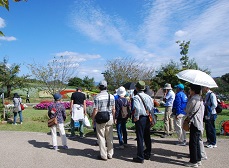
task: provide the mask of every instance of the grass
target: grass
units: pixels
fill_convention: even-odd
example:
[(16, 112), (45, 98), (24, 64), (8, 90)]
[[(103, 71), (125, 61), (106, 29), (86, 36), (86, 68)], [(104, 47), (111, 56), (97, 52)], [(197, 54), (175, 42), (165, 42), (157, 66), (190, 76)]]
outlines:
[[(22, 125), (18, 124), (19, 125), (13, 125), (9, 122), (4, 124), (0, 124), (0, 130), (11, 131), (20, 131), (37, 132), (41, 132), (46, 133), (50, 131), (50, 129), (47, 125), (48, 116), (47, 115), (47, 110), (35, 110), (30, 106), (24, 110), (23, 113), (23, 120), (24, 120)], [(216, 120), (216, 127), (217, 135), (220, 135), (221, 129), (220, 131), (222, 121), (227, 120), (229, 120), (229, 110), (224, 109), (221, 114), (219, 114)], [(163, 131), (163, 119), (164, 115), (163, 114), (159, 114), (157, 123), (152, 129), (155, 131)], [(127, 123), (127, 128), (130, 130), (134, 130), (135, 127), (131, 120), (129, 119)], [(69, 110), (66, 110), (67, 116), (65, 123), (70, 122), (70, 119)], [(85, 128), (85, 133), (88, 134), (93, 134), (93, 130)], [(159, 108), (160, 111), (164, 111), (164, 108)], [(19, 116), (17, 121), (19, 122)], [(221, 137), (226, 137), (222, 135), (221, 135)], [(14, 117), (11, 117), (11, 121), (12, 119)]]

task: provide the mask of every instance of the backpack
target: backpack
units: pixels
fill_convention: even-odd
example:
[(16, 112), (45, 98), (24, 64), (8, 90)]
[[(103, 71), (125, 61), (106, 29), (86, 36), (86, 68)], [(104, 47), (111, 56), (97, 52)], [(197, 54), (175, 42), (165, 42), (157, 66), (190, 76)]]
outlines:
[(122, 101), (123, 105), (121, 109), (121, 114), (122, 118), (128, 118), (129, 116), (129, 110), (128, 101), (126, 101), (126, 103), (123, 102), (121, 98), (120, 97), (120, 101)]

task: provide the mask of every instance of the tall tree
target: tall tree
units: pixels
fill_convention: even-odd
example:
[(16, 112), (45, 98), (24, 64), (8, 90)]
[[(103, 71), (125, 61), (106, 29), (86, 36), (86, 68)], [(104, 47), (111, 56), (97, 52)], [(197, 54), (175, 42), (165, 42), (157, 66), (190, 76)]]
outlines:
[(70, 78), (68, 84), (68, 86), (77, 86), (75, 87), (79, 86), (83, 86), (83, 82), (82, 79), (77, 77), (72, 77), (74, 78)]
[(123, 58), (119, 58), (112, 60), (108, 60), (106, 66), (106, 70), (103, 74), (105, 79), (108, 83), (108, 89), (110, 90), (114, 90), (119, 87), (123, 85), (128, 82), (137, 82), (138, 80), (142, 80), (146, 81), (146, 84), (149, 84), (151, 79), (152, 79), (154, 72), (154, 68), (152, 67), (146, 67), (144, 63), (142, 62), (140, 62), (130, 57), (125, 57)]
[(186, 42), (185, 41), (181, 42), (182, 41), (176, 41), (177, 44), (179, 44), (180, 48), (181, 49), (180, 54), (182, 57), (181, 56), (180, 61), (182, 65), (182, 69), (188, 69), (188, 64), (189, 60), (188, 53), (189, 49), (190, 41)]
[(76, 67), (72, 66), (70, 60), (66, 59), (62, 56), (59, 57), (56, 57), (46, 65), (41, 65), (36, 63), (28, 65), (31, 72), (35, 78), (41, 82), (41, 88), (45, 90), (52, 95), (65, 89), (69, 80), (76, 72)]
[(1, 88), (6, 88), (7, 92), (6, 97), (10, 97), (11, 91), (13, 87), (16, 88), (20, 88), (26, 85), (24, 82), (28, 77), (29, 76), (26, 76), (18, 77), (18, 73), (20, 72), (20, 65), (16, 64), (9, 65), (8, 62), (9, 61), (5, 58), (3, 58), (3, 62), (0, 63), (0, 80)]
[(84, 87), (88, 90), (92, 90), (92, 89), (94, 86), (94, 78), (90, 78), (87, 76), (85, 76), (83, 80), (83, 87)]

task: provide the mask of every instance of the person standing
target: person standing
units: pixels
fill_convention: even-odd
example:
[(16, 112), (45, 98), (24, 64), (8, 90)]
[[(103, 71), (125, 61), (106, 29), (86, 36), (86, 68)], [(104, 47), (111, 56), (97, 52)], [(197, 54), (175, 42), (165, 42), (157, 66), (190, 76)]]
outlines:
[(20, 104), (22, 103), (22, 99), (21, 98), (18, 94), (19, 93), (14, 93), (13, 100), (14, 108), (13, 112), (14, 114), (14, 118), (13, 125), (17, 125), (16, 120), (17, 122), (17, 114), (19, 114), (20, 119), (20, 123), (21, 125), (23, 121), (22, 110)]
[[(143, 81), (138, 81), (136, 85), (135, 86), (137, 91), (137, 95), (133, 97), (133, 108), (135, 109), (134, 118), (135, 126), (136, 130), (137, 142), (137, 157), (135, 157), (133, 158), (133, 162), (140, 163), (144, 163), (144, 159), (149, 160), (151, 155), (151, 147), (150, 126), (150, 122), (149, 117), (146, 111), (146, 108), (149, 112), (153, 113), (153, 111), (154, 107), (152, 98), (148, 95), (144, 93), (145, 87), (145, 82)], [(144, 146), (145, 143), (145, 148)], [(144, 105), (145, 103), (145, 107)]]
[(70, 108), (71, 120), (71, 135), (69, 135), (73, 138), (75, 138), (75, 128), (74, 123), (75, 121), (79, 121), (79, 126), (80, 138), (84, 138), (84, 129), (83, 122), (84, 118), (87, 113), (86, 112), (86, 97), (84, 93), (82, 93), (82, 88), (80, 87), (79, 86), (76, 90), (76, 92), (72, 93), (71, 98)]
[(189, 144), (189, 148), (190, 158), (189, 162), (185, 164), (185, 166), (190, 167), (197, 167), (200, 165), (202, 165), (201, 160), (201, 156), (200, 141), (201, 133), (204, 129), (203, 127), (203, 123), (204, 105), (202, 99), (200, 95), (201, 91), (201, 86), (193, 84), (190, 84), (190, 98), (187, 103), (186, 109), (185, 110), (189, 119), (192, 115), (193, 116), (190, 121), (190, 125)]
[[(118, 88), (117, 93), (119, 96), (120, 97), (116, 100), (115, 101), (115, 122), (118, 136), (119, 142), (119, 147), (118, 145), (117, 149), (124, 149), (124, 145), (125, 147), (127, 144), (127, 134), (126, 123), (129, 116), (129, 103), (127, 99), (125, 98), (126, 92), (125, 88), (122, 86)], [(124, 107), (126, 111), (125, 111), (127, 115), (124, 116), (123, 113), (122, 114)]]
[(63, 147), (63, 149), (68, 149), (67, 142), (66, 134), (65, 131), (64, 126), (64, 122), (66, 118), (66, 114), (64, 105), (60, 103), (62, 102), (61, 101), (62, 95), (59, 93), (57, 93), (53, 95), (54, 101), (54, 103), (49, 106), (48, 109), (48, 114), (49, 118), (52, 118), (57, 117), (57, 125), (53, 125), (51, 128), (51, 132), (53, 148), (54, 150), (58, 150), (57, 141), (57, 128), (59, 128), (61, 138)]
[(217, 117), (217, 114), (215, 109), (217, 106), (217, 99), (215, 94), (207, 87), (203, 87), (202, 89), (204, 93), (206, 93), (205, 101), (205, 105), (210, 107), (210, 114), (204, 116), (205, 121), (205, 125), (207, 141), (206, 147), (209, 148), (215, 148), (217, 147), (216, 140), (216, 136), (215, 121)]
[(27, 90), (26, 103), (30, 103), (30, 96), (28, 91)]
[(173, 102), (175, 98), (175, 94), (172, 89), (171, 84), (167, 83), (166, 83), (163, 89), (164, 91), (164, 99), (166, 103), (165, 104), (164, 122), (164, 131), (165, 131), (164, 135), (161, 136), (161, 138), (164, 138), (171, 135), (174, 131), (174, 123), (172, 115), (172, 110)]
[(178, 138), (178, 142), (177, 145), (185, 146), (186, 144), (186, 131), (182, 128), (184, 120), (185, 115), (186, 117), (186, 112), (183, 110), (187, 107), (186, 106), (188, 100), (187, 96), (184, 92), (184, 85), (180, 83), (181, 84), (175, 85), (176, 91), (175, 99), (173, 103), (173, 108), (172, 108), (174, 119), (175, 130), (177, 134)]
[(108, 93), (107, 90), (107, 83), (105, 80), (101, 80), (99, 84), (100, 93), (95, 96), (94, 101), (94, 107), (92, 117), (92, 121), (95, 122), (95, 117), (98, 113), (109, 112), (109, 117), (110, 117), (109, 121), (108, 121), (104, 123), (100, 123), (96, 122), (96, 130), (98, 141), (99, 146), (100, 154), (98, 157), (99, 160), (103, 160), (105, 161), (108, 159), (112, 159), (114, 153), (113, 148), (113, 127), (115, 116), (115, 103), (114, 96)]

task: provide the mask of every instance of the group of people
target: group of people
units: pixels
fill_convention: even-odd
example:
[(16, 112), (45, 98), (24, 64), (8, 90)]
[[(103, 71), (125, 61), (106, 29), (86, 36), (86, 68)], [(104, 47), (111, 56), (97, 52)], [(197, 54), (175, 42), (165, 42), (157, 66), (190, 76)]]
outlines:
[[(179, 84), (175, 86), (176, 90), (175, 94), (172, 89), (171, 84), (166, 83), (164, 87), (165, 112), (164, 117), (164, 127), (165, 133), (161, 137), (163, 138), (171, 135), (175, 131), (177, 134), (178, 140), (177, 145), (186, 146), (186, 131), (182, 128), (185, 118), (188, 117), (190, 118), (190, 126), (189, 143), (190, 161), (185, 166), (192, 167), (197, 167), (202, 164), (200, 159), (205, 160), (208, 158), (204, 149), (203, 137), (204, 126), (206, 130), (207, 141), (205, 147), (210, 148), (216, 148), (216, 136), (215, 121), (217, 117), (215, 108), (217, 107), (217, 102), (216, 95), (208, 87), (192, 84), (189, 85), (189, 89), (188, 98), (184, 91), (184, 84)], [(210, 109), (210, 113), (207, 114), (206, 109), (207, 105)], [(202, 93), (205, 93), (205, 99), (202, 98)], [(205, 127), (203, 122), (203, 121), (205, 122)]]
[[(113, 126), (116, 125), (119, 144), (117, 148), (124, 149), (127, 144), (127, 138), (126, 123), (132, 112), (134, 124), (135, 123), (137, 146), (137, 152), (136, 157), (133, 157), (133, 162), (140, 163), (144, 163), (144, 160), (149, 160), (151, 156), (151, 142), (150, 129), (151, 129), (149, 117), (147, 111), (154, 113), (154, 101), (149, 95), (144, 92), (146, 86), (144, 81), (138, 81), (136, 85), (135, 84), (136, 89), (134, 93), (131, 97), (131, 101), (128, 101), (125, 96), (126, 95), (126, 91), (124, 87), (119, 87), (116, 95), (109, 94), (107, 90), (107, 82), (104, 80), (99, 83), (100, 93), (95, 96), (92, 117), (93, 125), (95, 125), (97, 138), (100, 154), (98, 155), (98, 159), (106, 161), (108, 159), (112, 159), (114, 153), (113, 142)], [(162, 137), (168, 136), (175, 130), (178, 137), (177, 145), (186, 146), (186, 133), (182, 127), (185, 117), (190, 117), (190, 126), (189, 143), (190, 161), (184, 166), (191, 167), (197, 167), (202, 164), (200, 159), (207, 159), (202, 138), (204, 129), (203, 119), (205, 118), (205, 124), (207, 139), (206, 147), (211, 148), (216, 148), (216, 135), (214, 122), (217, 116), (215, 109), (217, 105), (216, 96), (209, 88), (191, 84), (189, 86), (189, 92), (188, 97), (184, 92), (184, 84), (175, 85), (176, 93), (173, 92), (171, 85), (167, 83), (164, 88), (165, 96), (165, 115), (164, 119), (165, 125), (165, 133)], [(57, 93), (54, 96), (55, 103), (49, 107), (48, 114), (51, 119), (55, 114), (58, 120), (58, 125), (51, 128), (52, 136), (53, 148), (57, 150), (56, 137), (56, 127), (59, 126), (63, 148), (67, 149), (66, 135), (63, 127), (63, 123), (66, 118), (65, 108), (60, 104), (61, 95)], [(71, 124), (73, 129), (74, 125), (75, 115), (83, 118), (86, 114), (85, 94), (81, 93), (82, 89), (78, 88), (76, 92), (72, 94), (71, 99), (70, 111), (72, 118)], [(212, 110), (209, 119), (204, 115), (205, 109), (205, 104), (209, 104)], [(98, 122), (97, 117), (98, 114), (105, 117), (106, 121), (102, 122)], [(80, 137), (84, 137), (83, 132), (82, 123), (80, 123)], [(201, 96), (202, 91), (206, 93), (206, 97), (204, 101)], [(71, 131), (71, 135), (74, 136), (74, 131)], [(56, 113), (52, 113), (54, 108)], [(108, 120), (106, 115), (106, 114), (108, 114)]]

